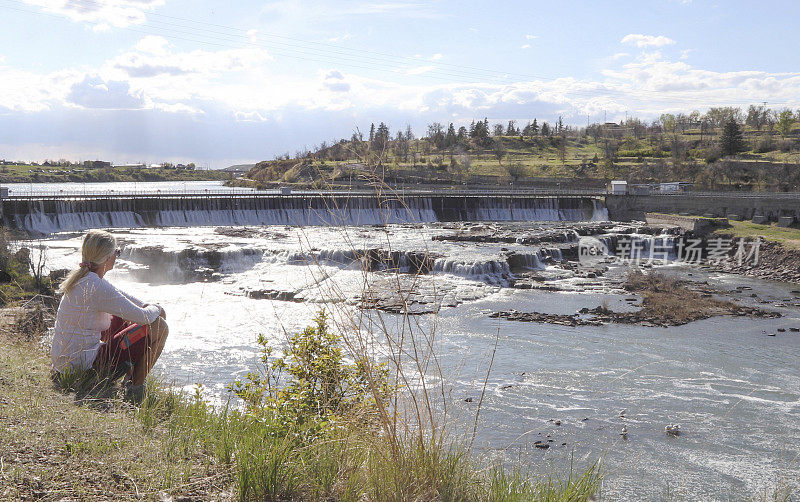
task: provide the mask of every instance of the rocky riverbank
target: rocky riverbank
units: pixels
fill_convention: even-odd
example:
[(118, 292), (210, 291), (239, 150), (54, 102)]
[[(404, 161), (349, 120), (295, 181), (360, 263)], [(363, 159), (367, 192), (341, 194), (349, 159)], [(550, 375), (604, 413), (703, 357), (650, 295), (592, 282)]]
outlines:
[(488, 317), (525, 322), (535, 322), (571, 326), (597, 326), (612, 323), (667, 327), (683, 325), (695, 321), (721, 315), (744, 316), (763, 318), (774, 318), (781, 317), (780, 313), (742, 305), (720, 297), (725, 293), (710, 288), (705, 284), (682, 280), (656, 273), (645, 274), (635, 271), (630, 273), (623, 286), (624, 290), (641, 297), (640, 309), (633, 312), (615, 312), (604, 306), (592, 308), (586, 307), (571, 315), (550, 314), (537, 312), (519, 312), (515, 310), (492, 312)]
[(722, 262), (714, 268), (723, 272), (744, 275), (761, 279), (800, 284), (800, 250), (791, 248), (777, 242), (761, 241), (758, 251), (757, 260), (744, 260), (740, 263), (735, 259), (730, 259)]

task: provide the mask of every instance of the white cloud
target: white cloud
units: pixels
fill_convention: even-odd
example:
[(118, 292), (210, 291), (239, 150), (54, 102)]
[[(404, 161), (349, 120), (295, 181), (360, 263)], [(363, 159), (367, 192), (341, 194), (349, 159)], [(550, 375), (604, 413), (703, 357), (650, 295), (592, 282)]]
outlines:
[(432, 65), (426, 65), (424, 66), (420, 66), (413, 68), (408, 69), (404, 72), (408, 75), (420, 75), (432, 71), (436, 69), (436, 67)]
[(147, 35), (136, 43), (134, 49), (144, 53), (161, 56), (167, 54), (169, 43), (166, 39), (160, 36), (152, 35)]
[(619, 53), (615, 53), (612, 57), (613, 60), (616, 60), (627, 57), (631, 57), (629, 53), (621, 52)]
[(218, 51), (195, 50), (190, 52), (173, 53), (168, 50), (168, 44), (166, 40), (160, 37), (148, 36), (138, 42), (134, 50), (125, 52), (113, 59), (111, 64), (114, 69), (123, 71), (129, 76), (135, 78), (147, 78), (163, 75), (177, 76), (190, 74), (217, 75), (221, 73), (241, 71), (252, 69), (272, 59), (267, 50), (256, 48), (230, 49)]
[(629, 34), (622, 38), (621, 43), (632, 44), (636, 45), (638, 47), (659, 47), (667, 45), (672, 45), (676, 43), (675, 41), (667, 37), (659, 35), (660, 36), (655, 36), (639, 34)]
[(686, 60), (688, 59), (691, 52), (693, 52), (693, 49), (686, 49), (688, 50), (683, 50), (681, 53), (680, 59), (682, 60)]
[(529, 34), (526, 34), (525, 37), (526, 40), (533, 40), (538, 38), (538, 36)]
[(66, 98), (67, 102), (80, 106), (84, 108), (117, 110), (140, 109), (146, 105), (141, 93), (131, 91), (129, 83), (117, 81), (105, 81), (100, 77), (87, 75), (82, 82), (74, 84)]
[[(113, 139), (98, 139), (106, 130), (135, 131), (155, 127), (165, 131), (182, 131), (179, 141), (164, 142), (160, 151), (202, 151), (210, 158), (241, 154), (215, 150), (235, 147), (259, 152), (270, 151), (262, 139), (267, 136), (280, 152), (340, 134), (348, 137), (354, 127), (377, 117), (394, 126), (446, 119), (463, 123), (482, 116), (519, 118), (532, 117), (550, 121), (559, 115), (585, 123), (586, 113), (594, 118), (605, 109), (611, 116), (629, 110), (647, 120), (665, 111), (698, 109), (731, 104), (741, 106), (766, 100), (795, 108), (800, 106), (800, 73), (716, 72), (694, 67), (679, 59), (668, 60), (656, 50), (645, 50), (635, 58), (624, 52), (606, 59), (602, 75), (591, 80), (563, 79), (450, 84), (425, 77), (438, 68), (430, 62), (435, 56), (421, 55), (416, 64), (379, 78), (368, 78), (336, 68), (324, 68), (311, 78), (278, 72), (265, 50), (251, 48), (181, 52), (161, 37), (150, 36), (96, 67), (69, 68), (48, 74), (16, 70), (0, 64), (0, 129), (17, 133), (14, 142), (37, 144), (63, 140), (58, 125), (69, 120), (83, 125), (74, 132), (86, 144), (114, 144)], [(18, 118), (26, 127), (14, 127)]]
[(435, 53), (429, 58), (433, 61), (437, 61), (443, 59), (443, 55), (440, 53)]
[(75, 22), (84, 22), (94, 25), (93, 29), (100, 32), (108, 31), (113, 27), (125, 27), (141, 24), (146, 20), (146, 13), (153, 10), (157, 7), (163, 5), (165, 0), (22, 0), (27, 4), (39, 7), (46, 12), (62, 15)]
[(528, 49), (532, 46), (529, 44), (525, 44), (519, 47), (522, 49)]
[(260, 113), (256, 111), (245, 112), (241, 111), (234, 114), (236, 121), (241, 122), (264, 122), (268, 119)]
[(324, 77), (323, 82), (324, 87), (333, 92), (341, 93), (350, 91), (351, 85), (345, 81), (344, 75), (338, 70), (330, 70)]

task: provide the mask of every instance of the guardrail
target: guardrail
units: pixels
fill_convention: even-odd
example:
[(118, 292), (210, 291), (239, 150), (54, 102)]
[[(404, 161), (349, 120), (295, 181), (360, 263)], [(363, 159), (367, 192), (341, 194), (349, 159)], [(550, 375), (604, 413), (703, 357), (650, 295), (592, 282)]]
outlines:
[[(607, 191), (587, 189), (552, 189), (542, 188), (488, 189), (472, 190), (443, 188), (435, 190), (419, 189), (389, 188), (379, 191), (368, 189), (316, 190), (294, 190), (291, 194), (283, 195), (280, 190), (231, 189), (221, 190), (185, 190), (129, 191), (102, 190), (9, 192), (3, 199), (16, 200), (23, 200), (99, 198), (149, 198), (172, 197), (184, 198), (221, 197), (321, 197), (344, 196), (371, 197), (377, 196), (388, 197), (418, 197), (441, 196), (466, 197), (515, 197), (538, 196), (587, 197), (599, 197), (615, 195)], [(644, 194), (625, 194), (620, 196), (695, 197), (731, 197), (755, 199), (800, 199), (800, 192), (745, 192), (723, 191), (691, 191), (687, 192), (655, 192)]]
[(515, 189), (453, 190), (387, 189), (379, 191), (373, 190), (325, 190), (321, 191), (305, 190), (296, 190), (286, 196), (279, 190), (267, 190), (259, 191), (247, 189), (241, 190), (205, 190), (121, 191), (54, 191), (44, 192), (40, 191), (21, 193), (12, 191), (6, 198), (11, 200), (32, 199), (70, 199), (93, 198), (150, 198), (173, 197), (177, 198), (230, 197), (279, 197), (283, 198), (302, 197), (329, 197), (338, 196), (373, 197), (377, 196), (388, 197), (419, 197), (442, 196), (465, 197), (484, 197), (488, 196), (503, 197), (547, 196), (604, 196), (607, 192), (594, 190), (573, 190), (529, 189)]

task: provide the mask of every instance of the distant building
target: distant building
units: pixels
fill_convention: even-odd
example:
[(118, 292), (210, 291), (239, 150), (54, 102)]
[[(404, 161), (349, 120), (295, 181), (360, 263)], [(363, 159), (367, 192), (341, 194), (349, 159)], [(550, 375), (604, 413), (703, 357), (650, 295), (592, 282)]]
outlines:
[(114, 167), (120, 168), (141, 169), (143, 169), (147, 167), (145, 164), (141, 163), (137, 164), (123, 164), (117, 165)]
[(236, 176), (247, 174), (256, 164), (242, 164), (230, 166), (221, 170), (221, 171), (232, 174)]
[(660, 183), (658, 188), (659, 192), (664, 193), (668, 193), (688, 191), (693, 187), (693, 183), (685, 182), (669, 182), (665, 183)]
[(617, 180), (613, 180), (615, 181), (611, 181), (611, 195), (626, 195), (628, 191), (627, 181)]
[(94, 169), (110, 168), (112, 163), (105, 161), (95, 160), (93, 161), (84, 161), (83, 166), (87, 168)]

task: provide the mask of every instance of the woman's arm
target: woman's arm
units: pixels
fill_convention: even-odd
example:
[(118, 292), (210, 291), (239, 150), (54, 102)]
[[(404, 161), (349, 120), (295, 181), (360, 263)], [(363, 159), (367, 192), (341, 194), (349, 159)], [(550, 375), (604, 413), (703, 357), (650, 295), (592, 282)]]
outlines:
[(150, 324), (156, 320), (161, 312), (161, 308), (157, 305), (149, 305), (143, 308), (138, 306), (133, 302), (122, 292), (106, 281), (101, 281), (102, 286), (100, 294), (94, 295), (93, 302), (96, 309), (122, 318), (122, 319), (139, 324)]

